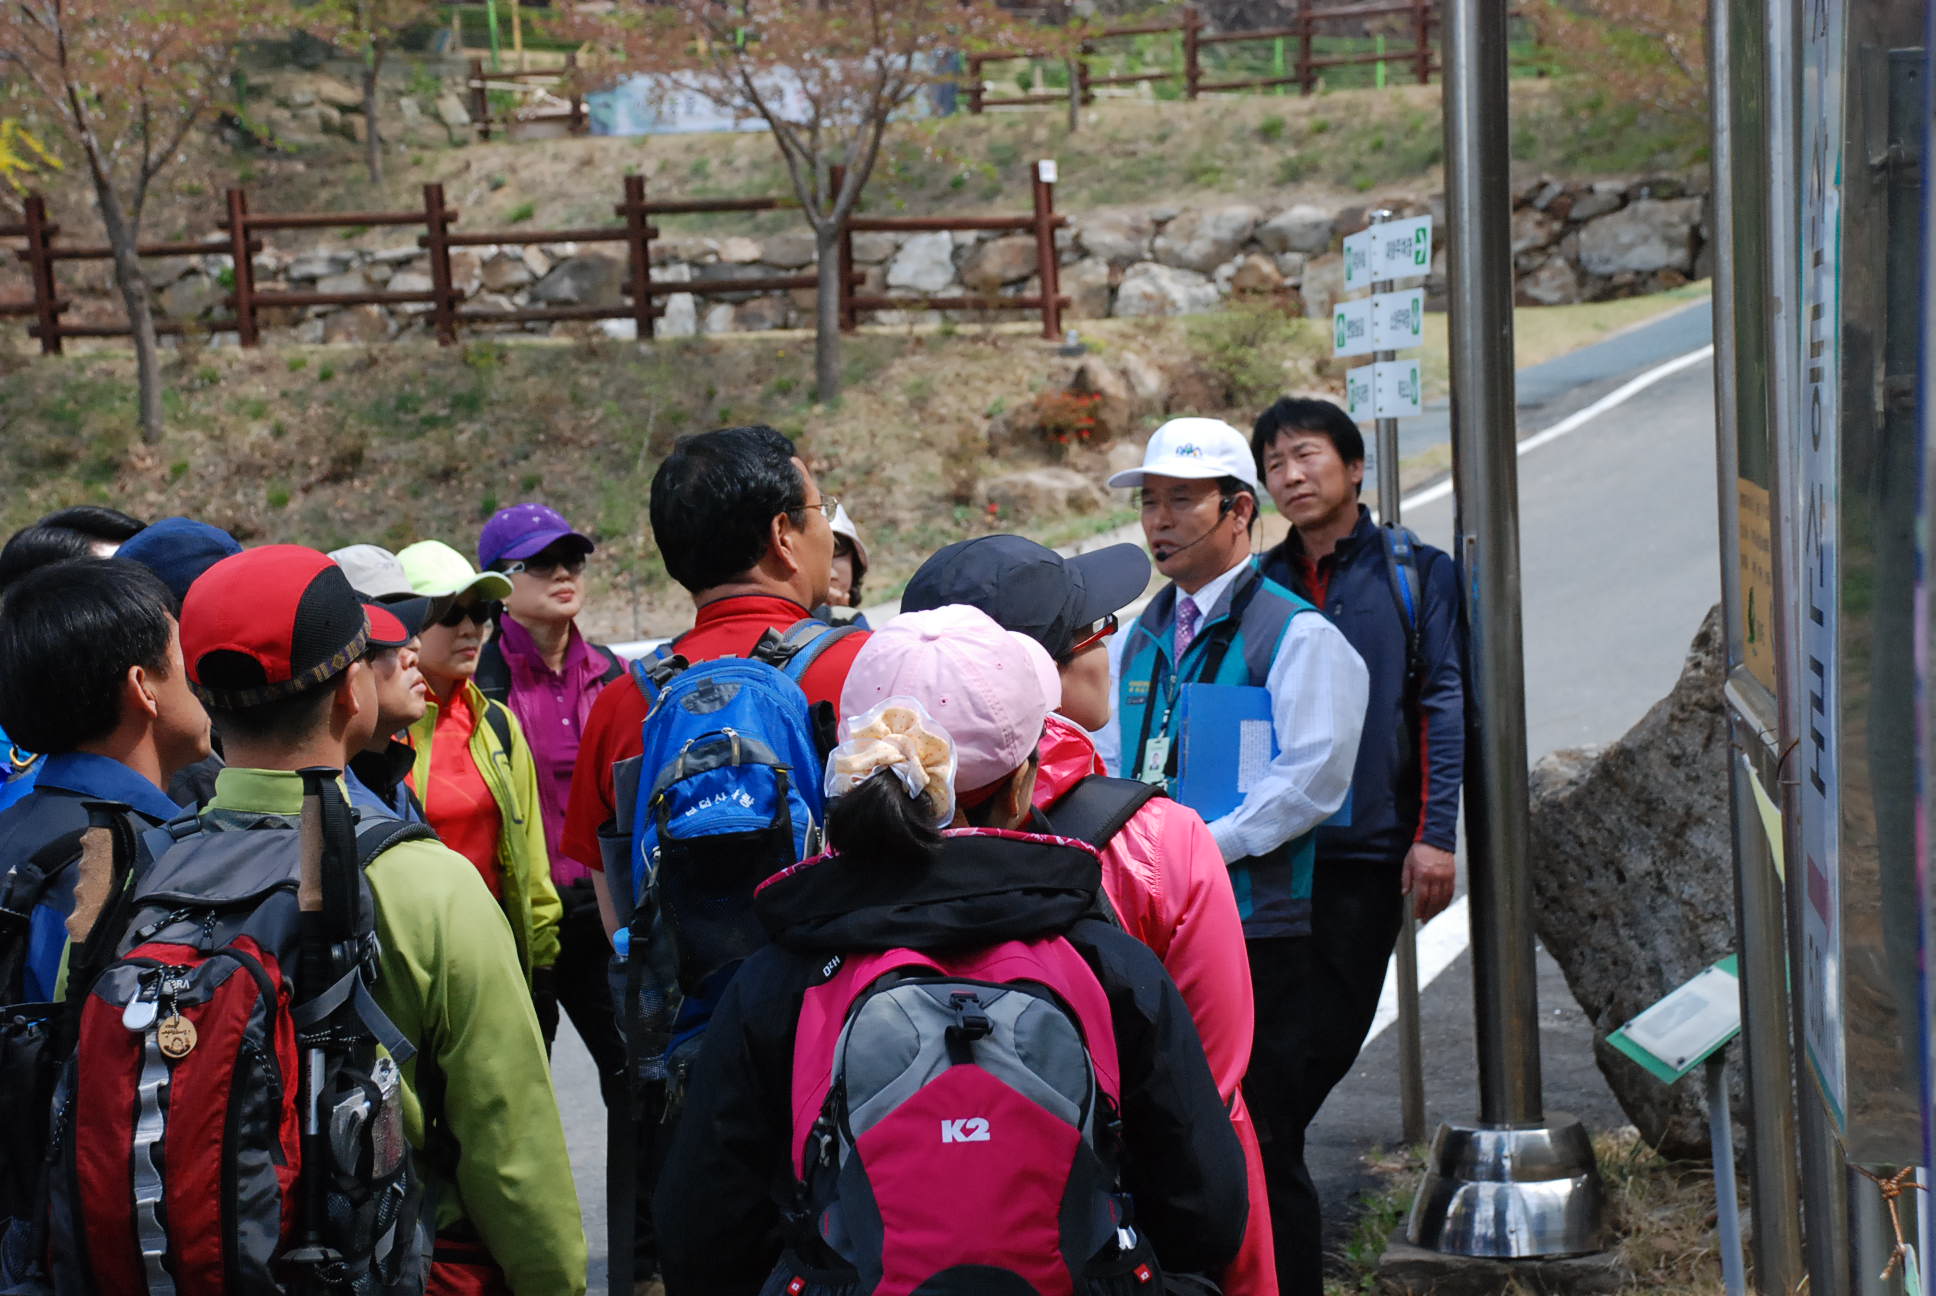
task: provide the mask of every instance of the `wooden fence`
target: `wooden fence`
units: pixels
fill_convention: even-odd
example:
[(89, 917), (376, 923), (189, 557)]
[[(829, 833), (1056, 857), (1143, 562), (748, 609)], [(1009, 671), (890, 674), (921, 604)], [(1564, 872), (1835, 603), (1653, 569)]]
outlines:
[[(577, 84), (577, 58), (575, 53), (566, 53), (563, 70), (503, 71), (487, 72), (482, 59), (471, 59), (467, 83), (469, 112), (473, 128), (482, 140), (490, 140), (494, 127), (509, 136), (513, 128), (524, 125), (563, 124), (570, 135), (583, 135), (589, 131), (590, 124), (583, 97)], [(492, 89), (518, 89), (526, 84), (570, 90), (565, 110), (525, 115), (513, 113), (493, 113)]]
[[(1403, 68), (1421, 85), (1430, 80), (1437, 62), (1431, 35), (1437, 22), (1435, 0), (1383, 0), (1371, 3), (1326, 4), (1323, 0), (1304, 0), (1293, 23), (1279, 28), (1222, 32), (1206, 32), (1200, 11), (1190, 6), (1174, 19), (1106, 28), (1082, 46), (1083, 57), (1075, 60), (1076, 91), (1084, 103), (1094, 102), (1094, 88), (1178, 80), (1185, 98), (1195, 100), (1202, 94), (1296, 86), (1304, 95), (1316, 92), (1324, 69), (1381, 63)], [(1179, 32), (1182, 54), (1179, 68), (1096, 76), (1089, 61), (1100, 53), (1100, 42)], [(1281, 41), (1296, 48), (1295, 59), (1286, 58), (1283, 75), (1221, 80), (1210, 80), (1202, 51), (1212, 46)], [(968, 110), (978, 115), (988, 108), (1068, 102), (1070, 91), (1062, 90), (997, 97), (987, 93), (984, 74), (986, 64), (1043, 56), (1034, 50), (999, 50), (967, 56)], [(1399, 17), (1410, 46), (1344, 54), (1321, 54), (1317, 42), (1338, 24), (1382, 17)]]
[[(651, 272), (652, 217), (675, 214), (718, 214), (797, 209), (793, 197), (648, 201), (643, 176), (624, 178), (623, 201), (613, 208), (621, 225), (547, 230), (457, 231), (458, 210), (446, 203), (442, 184), (424, 184), (422, 209), (380, 212), (271, 213), (251, 211), (244, 189), (229, 189), (219, 240), (141, 243), (139, 257), (227, 254), (234, 280), (226, 295), (229, 316), (212, 320), (155, 320), (162, 334), (234, 332), (243, 347), (259, 346), (264, 311), (363, 305), (427, 306), (431, 329), (440, 344), (455, 344), (460, 326), (632, 319), (642, 340), (650, 337), (663, 308), (654, 301), (680, 293), (701, 297), (818, 289), (818, 272), (719, 280), (655, 281)], [(1069, 300), (1060, 294), (1053, 232), (1067, 222), (1053, 211), (1053, 184), (1036, 175), (1031, 215), (1012, 217), (852, 217), (839, 242), (839, 313), (842, 329), (857, 328), (863, 313), (888, 310), (1013, 310), (1039, 313), (1045, 338), (1060, 337), (1060, 312)], [(858, 232), (928, 232), (960, 229), (1034, 233), (1040, 291), (1032, 295), (943, 297), (861, 295), (864, 276), (854, 270), (853, 235)], [(453, 248), (564, 243), (623, 243), (627, 269), (619, 306), (575, 305), (493, 310), (466, 307), (464, 290), (454, 286), (451, 253)], [(257, 289), (254, 254), (263, 250), (263, 232), (378, 226), (423, 227), (416, 243), (426, 250), (431, 288), (424, 291), (288, 291)], [(0, 317), (27, 317), (44, 354), (59, 354), (66, 338), (129, 336), (129, 323), (67, 323), (60, 318), (73, 304), (60, 295), (55, 268), (62, 261), (110, 261), (113, 253), (105, 246), (58, 246), (59, 226), (49, 221), (42, 197), (26, 198), (22, 223), (0, 227), (0, 243), (23, 240), (13, 256), (28, 267), (31, 298), (0, 301)]]

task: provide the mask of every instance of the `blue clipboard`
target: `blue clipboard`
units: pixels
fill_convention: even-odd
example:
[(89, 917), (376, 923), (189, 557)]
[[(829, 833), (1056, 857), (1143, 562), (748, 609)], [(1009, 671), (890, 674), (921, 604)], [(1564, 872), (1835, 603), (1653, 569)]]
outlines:
[[(1179, 746), (1174, 799), (1196, 811), (1207, 823), (1236, 810), (1254, 782), (1278, 755), (1269, 690), (1256, 686), (1189, 683), (1180, 687), (1177, 728)], [(1326, 826), (1347, 826), (1351, 821), (1351, 798), (1349, 793), (1338, 811), (1325, 821)]]

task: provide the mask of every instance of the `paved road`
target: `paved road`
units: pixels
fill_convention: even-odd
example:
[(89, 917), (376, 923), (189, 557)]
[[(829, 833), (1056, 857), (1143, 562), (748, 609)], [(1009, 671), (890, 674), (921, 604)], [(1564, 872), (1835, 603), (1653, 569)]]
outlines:
[[(1672, 686), (1689, 640), (1719, 593), (1710, 363), (1687, 368), (1560, 440), (1534, 449), (1521, 458), (1522, 551), (1530, 754), (1535, 758), (1558, 747), (1607, 742), (1620, 735)], [(1352, 1217), (1354, 1196), (1366, 1185), (1362, 1154), (1400, 1141), (1396, 1032), (1387, 1031), (1368, 1046), (1353, 1074), (1335, 1091), (1310, 1132), (1309, 1156), (1326, 1202), (1328, 1244), (1336, 1250)], [(1639, 373), (1708, 343), (1709, 307), (1702, 303), (1519, 375), (1520, 434), (1528, 437), (1598, 400)], [(1595, 1129), (1625, 1122), (1592, 1061), (1591, 1033), (1551, 959), (1541, 953), (1540, 1026), (1547, 1107), (1580, 1115)], [(1424, 991), (1428, 1121), (1476, 1115), (1470, 958), (1463, 953)], [(589, 1059), (567, 1024), (561, 1028), (554, 1065), (592, 1251), (592, 1288), (604, 1289), (604, 1116)], [(1405, 520), (1431, 544), (1448, 545), (1452, 528), (1452, 500), (1446, 497), (1408, 513)], [(1449, 435), (1441, 407), (1407, 423), (1402, 451), (1408, 457)]]

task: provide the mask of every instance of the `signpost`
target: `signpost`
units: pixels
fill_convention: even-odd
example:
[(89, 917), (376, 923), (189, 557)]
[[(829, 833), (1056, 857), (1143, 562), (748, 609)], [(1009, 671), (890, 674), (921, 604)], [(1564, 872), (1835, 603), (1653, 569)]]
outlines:
[[(1421, 371), (1418, 359), (1395, 360), (1395, 350), (1420, 345), (1425, 294), (1422, 287), (1396, 291), (1374, 291), (1371, 296), (1336, 303), (1333, 320), (1334, 352), (1341, 357), (1371, 354), (1374, 361), (1347, 372), (1347, 412), (1356, 423), (1372, 422), (1375, 431), (1378, 511), (1384, 525), (1400, 525), (1397, 418), (1415, 416), (1421, 412)], [(1347, 289), (1389, 289), (1392, 279), (1419, 278), (1430, 271), (1431, 217), (1394, 222), (1388, 210), (1370, 212), (1368, 229), (1344, 239)], [(1408, 899), (1395, 953), (1396, 962), (1402, 1120), (1405, 1141), (1416, 1144), (1425, 1138), (1425, 1125), (1415, 919)]]

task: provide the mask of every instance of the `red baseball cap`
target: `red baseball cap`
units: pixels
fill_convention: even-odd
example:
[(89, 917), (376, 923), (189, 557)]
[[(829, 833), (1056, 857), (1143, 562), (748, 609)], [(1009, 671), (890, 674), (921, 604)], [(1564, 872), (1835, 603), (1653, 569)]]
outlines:
[[(289, 697), (321, 685), (341, 674), (365, 652), (370, 642), (369, 617), (342, 569), (322, 553), (299, 545), (271, 545), (249, 550), (215, 563), (191, 586), (178, 624), (190, 681), (206, 704), (226, 709), (242, 709)], [(404, 629), (399, 622), (385, 631)]]
[[(368, 649), (392, 649), (406, 647), (421, 631), (422, 606), (407, 609), (402, 606), (365, 602), (363, 606), (369, 624)], [(429, 600), (411, 600), (411, 604), (427, 604)]]

